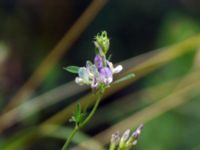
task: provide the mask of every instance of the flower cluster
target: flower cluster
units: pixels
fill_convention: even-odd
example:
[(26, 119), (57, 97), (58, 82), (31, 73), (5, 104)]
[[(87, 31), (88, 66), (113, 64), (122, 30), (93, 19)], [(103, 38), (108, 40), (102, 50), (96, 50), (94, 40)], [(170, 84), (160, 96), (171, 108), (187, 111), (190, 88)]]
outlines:
[(109, 39), (106, 32), (104, 30), (101, 34), (97, 34), (97, 35), (95, 38), (94, 44), (97, 50), (96, 55), (94, 59), (94, 63), (90, 62), (92, 61), (87, 61), (85, 67), (80, 67), (78, 71), (78, 77), (76, 77), (75, 82), (80, 85), (85, 85), (83, 84), (89, 85), (93, 88), (95, 88), (95, 89), (102, 86), (106, 86), (110, 85), (113, 81), (113, 75), (120, 72), (123, 69), (121, 65), (119, 65), (116, 67), (113, 66), (112, 62), (110, 62), (107, 58), (107, 54), (109, 47), (110, 44)]
[(135, 144), (136, 146), (140, 133), (141, 135), (141, 131), (143, 127), (142, 123), (135, 131), (131, 133), (131, 130), (129, 129), (126, 130), (122, 135), (121, 137), (119, 132), (115, 132), (117, 133), (112, 134), (110, 146), (110, 150), (130, 150)]

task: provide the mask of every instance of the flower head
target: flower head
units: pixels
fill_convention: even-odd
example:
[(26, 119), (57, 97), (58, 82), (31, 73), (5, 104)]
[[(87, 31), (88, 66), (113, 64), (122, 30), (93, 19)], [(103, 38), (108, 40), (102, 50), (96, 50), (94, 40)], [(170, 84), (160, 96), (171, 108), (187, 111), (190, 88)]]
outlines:
[(109, 48), (109, 37), (108, 39), (107, 34), (104, 30), (101, 34), (98, 33), (96, 37), (94, 42), (96, 47), (98, 50), (98, 52), (95, 57), (93, 63), (89, 61), (86, 62), (86, 66), (84, 67), (80, 67), (78, 71), (78, 77), (76, 77), (75, 82), (80, 85), (89, 85), (92, 87), (90, 88), (95, 88), (95, 89), (103, 85), (104, 86), (109, 86), (113, 81), (113, 75), (120, 72), (123, 68), (120, 64), (116, 67), (113, 66), (112, 62), (108, 61), (106, 57), (106, 54)]

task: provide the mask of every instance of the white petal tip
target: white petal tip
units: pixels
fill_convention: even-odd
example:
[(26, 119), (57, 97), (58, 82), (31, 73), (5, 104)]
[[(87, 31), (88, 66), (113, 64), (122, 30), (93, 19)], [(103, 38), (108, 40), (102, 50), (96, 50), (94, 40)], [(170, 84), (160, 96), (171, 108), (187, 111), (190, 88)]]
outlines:
[(123, 68), (122, 65), (118, 65), (118, 66), (114, 68), (114, 72), (112, 73), (117, 73), (121, 72)]
[(83, 85), (83, 81), (82, 78), (78, 77), (76, 77), (75, 80), (76, 83), (80, 85)]

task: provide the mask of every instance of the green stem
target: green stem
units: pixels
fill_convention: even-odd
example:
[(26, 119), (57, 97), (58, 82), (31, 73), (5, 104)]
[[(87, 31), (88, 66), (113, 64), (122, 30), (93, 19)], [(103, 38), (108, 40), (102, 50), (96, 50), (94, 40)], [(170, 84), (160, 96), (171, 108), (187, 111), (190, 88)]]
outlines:
[(102, 97), (104, 95), (101, 93), (98, 94), (98, 99), (97, 99), (95, 104), (92, 110), (84, 121), (80, 124), (75, 126), (75, 127), (69, 137), (66, 141), (61, 150), (67, 150), (67, 148), (72, 139), (80, 128), (84, 127), (86, 123), (90, 120), (95, 113)]
[(96, 111), (101, 99), (103, 95), (104, 94), (99, 94), (98, 97), (98, 99), (97, 99), (95, 104), (92, 110), (85, 120), (79, 125), (79, 128), (82, 128), (84, 125), (85, 127), (85, 125), (92, 117)]
[(67, 150), (67, 148), (72, 139), (78, 130), (79, 129), (77, 125), (73, 130), (69, 137), (66, 141), (61, 150)]
[(115, 144), (111, 143), (110, 146), (109, 150), (115, 150), (116, 146)]

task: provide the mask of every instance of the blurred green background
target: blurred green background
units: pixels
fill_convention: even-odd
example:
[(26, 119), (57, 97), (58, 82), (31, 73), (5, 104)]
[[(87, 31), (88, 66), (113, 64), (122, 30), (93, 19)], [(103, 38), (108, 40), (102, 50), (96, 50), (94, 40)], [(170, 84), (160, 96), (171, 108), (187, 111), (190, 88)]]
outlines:
[[(134, 149), (141, 150), (200, 150), (200, 86), (195, 85), (199, 83), (200, 55), (199, 46), (200, 40), (199, 36), (200, 26), (200, 2), (196, 0), (101, 0), (72, 0), (59, 0), (55, 1), (47, 0), (0, 0), (0, 104), (0, 150), (21, 150), (25, 149), (32, 150), (55, 150), (60, 149), (69, 132), (67, 128), (73, 126), (68, 121), (73, 109), (67, 113), (59, 114), (71, 104), (90, 92), (86, 87), (80, 87), (73, 83), (74, 76), (64, 71), (62, 67), (70, 65), (84, 66), (86, 60), (93, 60), (94, 54), (93, 37), (100, 31), (106, 30), (111, 40), (110, 52), (114, 63), (123, 62), (125, 72), (130, 69), (136, 70), (135, 82), (130, 82), (118, 91), (113, 90), (104, 100), (91, 122), (82, 131), (85, 136), (93, 137), (107, 129), (131, 116), (137, 115), (135, 120), (130, 118), (130, 123), (124, 125), (130, 128), (134, 128), (140, 123), (145, 123), (138, 145)], [(52, 122), (64, 128), (60, 134), (53, 134), (45, 127), (38, 131), (42, 123), (58, 113), (58, 117)], [(21, 89), (50, 53), (50, 57), (28, 85)], [(87, 18), (81, 20), (76, 24), (79, 17), (87, 10), (92, 8)], [(13, 99), (19, 91), (23, 91), (19, 98)], [(21, 101), (8, 107), (11, 101)], [(67, 36), (60, 45), (56, 45), (62, 38)], [(124, 127), (119, 126), (119, 131), (124, 132)], [(79, 138), (75, 139), (75, 143), (80, 142)], [(142, 64), (146, 62), (146, 68)], [(63, 52), (58, 52), (60, 48)]]

